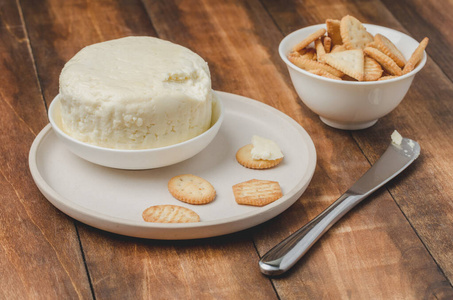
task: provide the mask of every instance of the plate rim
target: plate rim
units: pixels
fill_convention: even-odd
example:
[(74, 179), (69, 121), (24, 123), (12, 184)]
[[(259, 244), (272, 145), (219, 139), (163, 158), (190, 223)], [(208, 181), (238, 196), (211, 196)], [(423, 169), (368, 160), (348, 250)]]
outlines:
[[(168, 239), (175, 240), (204, 238), (218, 236), (239, 231), (244, 230), (265, 222), (281, 213), (290, 207), (298, 200), (310, 183), (316, 167), (317, 159), (317, 153), (312, 139), (303, 127), (293, 119), (279, 110), (265, 103), (243, 96), (231, 93), (216, 91), (219, 95), (222, 102), (222, 96), (239, 98), (237, 99), (270, 111), (276, 114), (296, 129), (306, 143), (308, 154), (308, 164), (304, 175), (295, 186), (278, 200), (260, 209), (230, 217), (214, 220), (192, 223), (148, 223), (135, 220), (131, 220), (107, 215), (101, 212), (83, 206), (61, 195), (57, 192), (49, 185), (41, 174), (38, 165), (38, 158), (37, 154), (40, 146), (48, 135), (52, 133), (52, 128), (49, 123), (41, 130), (34, 140), (30, 149), (29, 156), (29, 168), (34, 181), (38, 188), (48, 201), (59, 210), (70, 217), (90, 226), (106, 231), (122, 235), (150, 239), (167, 239), (150, 237), (142, 234), (138, 235), (127, 234), (112, 230), (96, 224), (104, 222), (111, 225), (137, 228), (150, 231), (159, 230), (173, 231), (184, 230), (190, 230), (220, 226), (226, 226), (252, 218), (257, 217), (262, 214), (268, 214), (263, 221), (259, 221), (254, 224), (238, 229), (217, 234), (199, 235), (195, 237), (183, 237), (173, 238), (170, 233)], [(270, 214), (276, 207), (284, 207), (280, 212)], [(95, 221), (86, 221), (86, 218), (93, 218)], [(69, 213), (67, 209), (71, 210)]]

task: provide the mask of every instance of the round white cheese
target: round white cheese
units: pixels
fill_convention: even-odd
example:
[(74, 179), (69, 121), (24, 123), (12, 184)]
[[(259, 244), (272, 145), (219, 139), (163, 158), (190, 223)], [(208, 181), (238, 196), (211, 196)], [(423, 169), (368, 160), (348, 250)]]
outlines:
[(206, 62), (199, 56), (187, 48), (160, 39), (149, 37), (127, 37), (87, 46), (66, 63), (60, 75), (61, 123), (63, 131), (81, 141), (103, 147), (119, 149), (147, 149), (172, 145), (193, 138), (210, 128), (212, 96), (210, 73)]

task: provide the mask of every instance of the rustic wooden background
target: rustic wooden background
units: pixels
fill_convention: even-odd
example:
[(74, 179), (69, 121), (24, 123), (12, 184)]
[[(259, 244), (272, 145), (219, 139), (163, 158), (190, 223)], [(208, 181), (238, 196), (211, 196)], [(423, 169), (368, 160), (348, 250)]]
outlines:
[[(453, 81), (453, 14), (453, 1), (392, 0), (294, 1), (249, 0), (202, 1), (78, 0), (1, 0), (0, 9), (0, 299), (139, 299), (143, 298), (160, 299), (453, 299)], [(58, 91), (58, 76), (65, 62), (85, 45), (130, 35), (156, 36), (191, 48), (210, 63), (214, 89), (238, 94), (262, 101), (286, 113), (302, 125), (312, 137), (318, 153), (317, 167), (311, 185), (296, 204), (279, 216), (259, 226), (232, 235), (193, 241), (163, 241), (135, 239), (107, 233), (87, 226), (66, 216), (51, 205), (38, 191), (28, 170), (28, 152), (34, 138), (47, 123), (46, 108)], [(409, 34), (419, 41), (427, 35), (430, 39), (428, 63), (418, 75), (405, 99), (397, 109), (369, 129), (349, 132), (328, 128), (300, 102), (292, 86), (285, 66), (277, 54), (278, 43), (288, 33), (305, 26), (321, 23), (327, 18), (340, 18), (348, 13), (364, 22), (390, 27)], [(348, 188), (383, 152), (394, 129), (420, 143), (423, 154), (411, 167), (344, 218), (286, 275), (270, 279), (259, 272), (257, 261), (266, 251), (319, 213)]]

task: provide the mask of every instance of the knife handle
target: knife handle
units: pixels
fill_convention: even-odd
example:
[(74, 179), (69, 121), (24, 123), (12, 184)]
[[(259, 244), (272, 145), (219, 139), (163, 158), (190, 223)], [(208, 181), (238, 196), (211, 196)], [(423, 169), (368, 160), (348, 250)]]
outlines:
[(313, 244), (339, 220), (366, 196), (354, 194), (348, 191), (339, 198), (320, 214), (309, 222), (304, 226), (292, 234), (273, 248), (262, 257), (259, 263), (260, 268), (262, 273), (268, 275), (279, 275), (285, 272), (289, 269), (311, 248)]

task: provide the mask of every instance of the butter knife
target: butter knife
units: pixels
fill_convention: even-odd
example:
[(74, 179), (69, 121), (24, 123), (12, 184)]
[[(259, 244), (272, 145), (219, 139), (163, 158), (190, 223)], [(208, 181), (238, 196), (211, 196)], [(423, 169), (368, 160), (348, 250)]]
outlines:
[(402, 138), (398, 143), (392, 142), (378, 161), (341, 196), (325, 210), (312, 220), (278, 244), (269, 251), (260, 259), (259, 263), (260, 269), (263, 274), (272, 276), (282, 274), (291, 268), (311, 247), (314, 243), (338, 221), (342, 217), (364, 199), (396, 176), (410, 165), (420, 155), (420, 147), (418, 143), (410, 139)]

